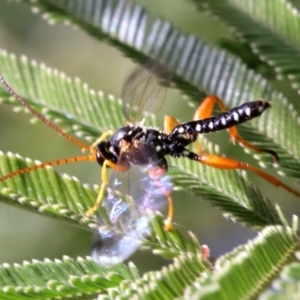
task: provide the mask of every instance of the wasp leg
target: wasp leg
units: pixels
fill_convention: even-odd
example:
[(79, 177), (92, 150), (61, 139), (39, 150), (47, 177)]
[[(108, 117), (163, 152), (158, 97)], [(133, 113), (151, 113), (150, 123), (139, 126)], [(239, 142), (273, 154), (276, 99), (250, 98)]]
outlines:
[(108, 183), (107, 176), (107, 166), (109, 161), (107, 160), (105, 160), (102, 167), (101, 178), (102, 176), (102, 181), (100, 189), (98, 195), (97, 199), (94, 205), (86, 211), (85, 215), (88, 217), (89, 217), (96, 211), (97, 211), (100, 206), (101, 206), (103, 198), (105, 188)]
[(154, 181), (157, 186), (163, 193), (166, 196), (168, 205), (168, 210), (167, 217), (164, 222), (164, 228), (167, 232), (168, 231), (172, 230), (172, 223), (174, 212), (173, 202), (172, 200), (170, 191), (163, 186), (158, 180), (159, 177), (163, 176), (167, 169), (158, 167), (159, 168), (154, 168), (149, 171), (149, 175)]
[[(174, 117), (166, 115), (164, 119), (164, 131), (166, 134), (170, 134), (170, 133), (176, 126), (180, 125), (180, 124)], [(202, 148), (200, 142), (197, 140), (195, 140), (195, 144), (197, 149), (197, 153), (202, 153)], [(186, 135), (188, 135), (187, 133)]]
[[(210, 117), (212, 113), (213, 108), (215, 104), (218, 104), (222, 112), (226, 112), (227, 110), (226, 106), (225, 105), (221, 99), (214, 95), (210, 95), (205, 98), (196, 111), (193, 118), (194, 121), (199, 120), (201, 120)], [(246, 147), (257, 152), (265, 152), (271, 154), (274, 162), (278, 162), (279, 158), (276, 152), (272, 150), (268, 149), (263, 149), (256, 146), (250, 143), (246, 140), (241, 137), (238, 132), (236, 126), (234, 126), (228, 129), (231, 140), (233, 143), (237, 141)]]
[(194, 153), (190, 152), (185, 154), (185, 156), (191, 159), (212, 167), (222, 169), (233, 170), (242, 169), (250, 171), (256, 174), (267, 181), (273, 185), (277, 187), (281, 187), (286, 190), (300, 198), (300, 192), (293, 189), (279, 180), (275, 177), (267, 173), (260, 169), (249, 164), (225, 157), (209, 154), (198, 155)]
[[(113, 135), (114, 131), (112, 130), (107, 130), (89, 147), (89, 149), (91, 153), (95, 153), (95, 150), (94, 150), (97, 145), (98, 144), (102, 141), (103, 141), (109, 136)], [(82, 149), (83, 154), (87, 149), (83, 148)]]
[(172, 223), (174, 212), (173, 203), (171, 195), (169, 191), (165, 190), (164, 189), (164, 193), (167, 198), (168, 204), (168, 210), (167, 217), (164, 222), (164, 228), (167, 232), (168, 231), (172, 230)]
[(103, 141), (109, 136), (113, 135), (114, 131), (112, 130), (108, 130), (106, 131), (92, 144), (90, 148), (95, 148), (97, 144), (98, 144), (102, 141)]
[(170, 134), (170, 133), (174, 128), (180, 124), (174, 117), (167, 115), (164, 118), (164, 133), (169, 134)]
[(107, 167), (113, 168), (114, 169), (118, 171), (124, 171), (127, 169), (126, 167), (121, 165), (117, 165), (113, 163), (108, 160), (105, 160), (102, 166), (101, 177), (102, 181), (99, 192), (97, 198), (97, 199), (94, 205), (86, 211), (85, 216), (89, 217), (95, 212), (98, 210), (102, 203), (105, 189), (108, 183), (107, 174)]

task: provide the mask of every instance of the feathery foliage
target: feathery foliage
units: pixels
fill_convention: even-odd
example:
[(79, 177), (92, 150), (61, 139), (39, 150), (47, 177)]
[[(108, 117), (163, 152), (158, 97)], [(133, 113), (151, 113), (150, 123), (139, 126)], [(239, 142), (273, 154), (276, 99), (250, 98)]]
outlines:
[[(35, 261), (12, 265), (3, 264), (0, 270), (0, 294), (3, 299), (59, 299), (93, 299), (100, 294), (102, 298), (117, 298), (128, 299), (134, 295), (140, 299), (188, 297), (200, 299), (248, 299), (260, 295), (280, 274), (281, 270), (297, 270), (297, 249), (299, 242), (297, 236), (297, 217), (289, 224), (280, 207), (267, 199), (263, 192), (253, 185), (244, 172), (226, 171), (210, 168), (188, 160), (170, 159), (170, 175), (175, 189), (185, 191), (209, 202), (220, 209), (226, 217), (257, 230), (262, 230), (256, 238), (226, 254), (214, 263), (203, 257), (199, 243), (192, 233), (185, 234), (177, 229), (167, 233), (163, 228), (163, 217), (157, 216), (151, 220), (151, 232), (142, 248), (168, 259), (173, 259), (169, 266), (139, 276), (136, 267), (131, 264), (127, 267), (123, 264), (107, 269), (100, 267), (89, 258)], [(208, 93), (216, 94), (223, 99), (227, 107), (231, 108), (247, 101), (263, 98), (272, 101), (272, 109), (256, 119), (239, 127), (240, 134), (250, 142), (262, 148), (272, 149), (278, 153), (281, 162), (275, 167), (279, 175), (300, 178), (300, 125), (297, 112), (285, 96), (274, 88), (268, 80), (247, 67), (240, 58), (208, 44), (193, 35), (186, 35), (168, 21), (161, 19), (150, 20), (145, 9), (126, 0), (51, 0), (24, 1), (51, 24), (58, 23), (71, 24), (97, 40), (101, 40), (116, 48), (128, 58), (143, 65), (153, 59), (173, 72), (170, 85), (189, 98), (182, 105), (196, 107), (198, 100)], [(72, 79), (60, 71), (22, 56), (18, 57), (6, 50), (0, 50), (0, 71), (9, 85), (39, 112), (69, 133), (90, 142), (94, 141), (107, 129), (121, 127), (124, 123), (122, 104), (115, 96), (92, 90), (78, 78)], [(238, 1), (200, 1), (193, 1), (196, 5), (209, 11), (236, 29), (241, 41), (254, 51), (254, 55), (268, 62), (275, 72), (288, 77), (294, 86), (298, 88), (297, 75), (298, 35), (290, 33), (298, 30), (298, 13), (292, 2), (275, 1), (269, 7), (266, 0), (260, 2), (260, 15), (256, 13), (258, 0), (249, 1), (245, 6)], [(98, 186), (91, 187), (70, 176), (60, 174), (49, 167), (0, 182), (0, 201), (48, 215), (85, 228), (92, 228), (96, 220), (94, 216), (86, 217), (84, 213), (95, 202)], [(4, 175), (25, 166), (33, 165), (32, 161), (15, 154), (0, 152), (0, 174)], [(18, 103), (1, 86), (0, 93), (1, 103), (19, 107)], [(203, 137), (200, 142), (205, 151), (212, 153), (220, 153), (219, 147)], [(280, 278), (280, 292), (289, 293), (296, 286), (285, 278)], [(273, 166), (269, 154), (253, 155), (263, 166)], [(271, 22), (269, 18), (273, 15), (290, 15), (293, 21)], [(147, 114), (145, 122), (148, 126), (157, 126), (157, 115)], [(249, 269), (254, 273), (249, 276)]]
[(299, 75), (300, 43), (299, 39), (300, 23), (300, 18), (299, 7), (295, 1), (284, 1), (276, 0), (271, 2), (267, 0), (241, 1), (234, 0), (218, 1), (194, 0), (192, 2), (200, 8), (210, 12), (232, 29), (239, 41), (250, 46), (254, 53), (260, 59), (268, 64), (276, 73), (280, 77), (284, 77), (288, 78), (295, 89), (299, 90)]

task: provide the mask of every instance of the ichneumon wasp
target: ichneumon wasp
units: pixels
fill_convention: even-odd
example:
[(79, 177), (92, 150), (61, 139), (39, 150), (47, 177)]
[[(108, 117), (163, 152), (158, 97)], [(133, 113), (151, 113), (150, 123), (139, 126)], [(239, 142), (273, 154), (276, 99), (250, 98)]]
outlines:
[[(104, 265), (114, 264), (128, 258), (139, 246), (143, 238), (148, 232), (150, 219), (149, 210), (156, 210), (167, 204), (168, 210), (165, 226), (165, 230), (171, 230), (173, 217), (173, 206), (171, 196), (172, 189), (169, 176), (167, 175), (168, 167), (166, 156), (189, 159), (215, 168), (236, 170), (241, 169), (250, 171), (265, 179), (274, 186), (280, 186), (284, 189), (300, 197), (300, 193), (262, 170), (247, 163), (221, 156), (204, 153), (197, 139), (198, 135), (228, 129), (231, 139), (256, 152), (268, 152), (276, 161), (280, 160), (273, 150), (259, 148), (248, 142), (239, 135), (236, 126), (261, 115), (266, 109), (270, 108), (270, 103), (262, 100), (247, 102), (228, 111), (221, 99), (213, 95), (207, 96), (196, 111), (192, 121), (180, 124), (174, 117), (166, 116), (164, 122), (164, 131), (146, 127), (140, 122), (142, 113), (160, 102), (155, 100), (159, 89), (154, 88), (148, 93), (150, 79), (156, 77), (162, 82), (169, 76), (170, 72), (154, 68), (151, 75), (142, 68), (137, 68), (127, 80), (123, 94), (123, 105), (127, 124), (116, 131), (110, 130), (106, 131), (90, 146), (83, 143), (76, 138), (70, 135), (44, 117), (34, 109), (8, 85), (1, 75), (0, 80), (6, 90), (33, 114), (48, 126), (89, 154), (51, 161), (15, 171), (0, 178), (0, 182), (46, 167), (82, 161), (97, 162), (102, 168), (101, 175), (102, 181), (95, 205), (86, 212), (87, 217), (93, 215), (100, 207), (104, 206), (111, 226), (107, 227), (100, 218), (97, 230), (101, 238), (95, 245), (93, 252), (94, 259)], [(217, 104), (223, 112), (216, 116), (211, 116), (213, 107)], [(195, 153), (187, 147), (195, 142), (199, 150)], [(107, 168), (111, 168), (114, 172), (108, 181)]]

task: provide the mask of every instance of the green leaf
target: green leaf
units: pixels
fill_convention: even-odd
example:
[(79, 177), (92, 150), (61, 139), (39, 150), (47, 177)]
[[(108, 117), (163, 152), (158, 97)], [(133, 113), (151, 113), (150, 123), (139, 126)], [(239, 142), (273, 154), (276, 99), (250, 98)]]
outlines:
[(269, 64), (278, 75), (280, 77), (287, 77), (295, 89), (299, 89), (299, 80), (300, 70), (299, 66), (300, 58), (300, 43), (299, 39), (300, 29), (299, 7), (292, 1), (287, 1), (273, 0), (275, 1), (261, 0), (247, 1), (231, 0), (221, 1), (193, 0), (192, 2), (198, 6), (201, 10), (209, 11), (212, 15), (217, 17), (223, 22), (232, 30), (239, 41), (245, 42), (250, 45), (254, 53), (263, 61)]
[(143, 277), (134, 281), (135, 282), (128, 281), (121, 284), (119, 289), (108, 289), (109, 297), (106, 299), (129, 299), (133, 297), (137, 299), (173, 299), (177, 297), (181, 297), (185, 288), (189, 286), (194, 280), (200, 276), (205, 277), (209, 270), (207, 267), (207, 262), (203, 260), (200, 255), (198, 256), (190, 254), (188, 255), (182, 255), (176, 258), (173, 263), (166, 267), (162, 271), (150, 272), (146, 273)]
[[(83, 133), (90, 133), (86, 135), (95, 141), (99, 134), (91, 135), (99, 129), (118, 128), (122, 126), (122, 106), (113, 96), (107, 97), (102, 92), (96, 93), (89, 90), (87, 86), (78, 80), (74, 81), (58, 72), (52, 70), (44, 65), (39, 65), (34, 62), (30, 62), (24, 57), (19, 60), (3, 51), (0, 57), (7, 80), (19, 91), (19, 85), (21, 95), (30, 103), (34, 104), (39, 103), (36, 107), (39, 111), (42, 105), (48, 107), (45, 116), (49, 119), (64, 127), (68, 132), (74, 132), (79, 136)], [(223, 211), (228, 216), (245, 224), (258, 228), (267, 225), (285, 223), (275, 207), (235, 171), (225, 171), (212, 168), (184, 159), (173, 159), (170, 164), (175, 167), (170, 169), (175, 189), (186, 190), (188, 185), (188, 190), (197, 195), (204, 197)], [(24, 175), (28, 181), (36, 177), (42, 181), (38, 184), (34, 182), (27, 183), (29, 190), (40, 187), (41, 189), (33, 192), (40, 197), (44, 196), (42, 203), (47, 203), (48, 197), (55, 199), (55, 193), (59, 191), (51, 190), (52, 194), (49, 196), (45, 194), (44, 181), (49, 182), (46, 174), (37, 176), (32, 172), (31, 176)], [(80, 214), (86, 211), (89, 202), (91, 208), (91, 191), (87, 200), (83, 196), (86, 192), (85, 188), (81, 189), (78, 186), (72, 190), (74, 205), (80, 206)], [(202, 144), (209, 152), (219, 152), (211, 143), (203, 139)], [(149, 115), (146, 121), (146, 125), (155, 126), (155, 119), (154, 115)], [(10, 169), (3, 169), (3, 175), (20, 168), (12, 163)], [(75, 86), (69, 98), (68, 93), (71, 83)], [(4, 93), (3, 101), (8, 101), (8, 92)], [(15, 184), (14, 192), (20, 191)], [(78, 208), (74, 208), (73, 213), (78, 213)], [(65, 199), (57, 202), (65, 204)], [(16, 177), (15, 180), (23, 181), (23, 179)], [(34, 202), (26, 201), (29, 206)], [(36, 173), (41, 175), (45, 170)], [(62, 104), (56, 99), (63, 100)], [(227, 173), (225, 178), (223, 172)], [(66, 200), (71, 197), (67, 195)], [(65, 183), (66, 186), (73, 186)], [(28, 197), (25, 191), (24, 196)], [(8, 161), (3, 163), (8, 165)], [(15, 201), (12, 196), (11, 201)], [(39, 99), (43, 99), (40, 103)]]
[[(60, 175), (51, 168), (47, 167), (27, 174), (24, 176), (15, 176), (8, 180), (1, 182), (0, 187), (0, 194), (1, 200), (11, 204), (18, 205), (27, 209), (40, 212), (47, 215), (61, 218), (75, 224), (93, 227), (96, 220), (95, 218), (86, 218), (84, 212), (94, 204), (97, 194), (94, 190), (86, 185), (81, 184), (76, 178), (72, 178), (66, 174)], [(22, 159), (19, 155), (15, 155), (11, 153), (5, 154), (0, 151), (0, 174), (3, 175), (22, 168), (34, 165), (32, 161), (28, 159)]]
[(75, 260), (66, 256), (61, 260), (52, 261), (46, 258), (42, 261), (34, 260), (31, 262), (23, 262), (23, 264), (15, 264), (12, 266), (6, 263), (0, 266), (0, 297), (3, 299), (92, 299), (101, 293), (105, 293), (107, 289), (118, 286), (123, 280), (136, 280), (138, 277), (133, 273), (134, 267), (129, 268), (124, 265), (118, 265), (108, 271), (97, 264), (90, 258), (78, 258)]
[(195, 282), (191, 288), (187, 290), (184, 298), (205, 299), (253, 299), (257, 297), (262, 290), (269, 286), (273, 278), (277, 276), (283, 266), (293, 260), (295, 260), (295, 255), (298, 244), (298, 239), (295, 232), (289, 228), (284, 228), (280, 226), (271, 226), (265, 228), (255, 239), (225, 255), (217, 260), (215, 266), (216, 271), (210, 274), (209, 279), (201, 278)]
[[(135, 6), (121, 0), (108, 1), (102, 0), (87, 2), (87, 7), (83, 6), (84, 1), (72, 1), (72, 5), (67, 1), (53, 1), (37, 0), (33, 5), (36, 11), (51, 23), (66, 21), (75, 25), (94, 37), (108, 42), (119, 49), (127, 56), (141, 64), (154, 58), (159, 60), (160, 64), (165, 65), (175, 71), (172, 80), (173, 86), (189, 96), (194, 102), (199, 103), (205, 92), (216, 94), (223, 99), (228, 107), (235, 107), (243, 102), (262, 98), (272, 101), (273, 109), (251, 123), (241, 127), (240, 131), (243, 136), (258, 147), (271, 149), (277, 152), (280, 158), (279, 174), (300, 178), (300, 143), (297, 133), (300, 129), (295, 110), (287, 103), (287, 99), (281, 94), (273, 90), (270, 84), (260, 76), (247, 68), (241, 61), (216, 48), (211, 47), (192, 35), (183, 35), (167, 21), (157, 19), (152, 22), (148, 21), (146, 12), (139, 6)], [(262, 153), (259, 157), (263, 165), (271, 165), (270, 156)]]
[(198, 240), (190, 231), (186, 236), (179, 230), (175, 227), (170, 231), (166, 231), (164, 228), (164, 222), (163, 217), (157, 216), (151, 219), (151, 224), (152, 230), (151, 234), (147, 239), (141, 248), (151, 250), (154, 254), (159, 255), (165, 258), (170, 259), (180, 256), (183, 252), (186, 255), (200, 256), (200, 246)]
[[(163, 229), (163, 217), (151, 218), (152, 232), (143, 247), (152, 250), (155, 254), (175, 260), (168, 266), (158, 271), (148, 272), (142, 277), (138, 276), (137, 269), (131, 264), (128, 269), (121, 264), (109, 270), (99, 267), (88, 258), (75, 261), (71, 259), (27, 263), (10, 266), (6, 264), (0, 267), (0, 299), (63, 298), (90, 299), (101, 293), (101, 298), (122, 298), (159, 299), (188, 298), (235, 299), (256, 297), (278, 277), (283, 266), (291, 267), (290, 262), (296, 260), (295, 254), (299, 246), (296, 217), (290, 229), (280, 207), (271, 203), (246, 179), (245, 172), (217, 170), (187, 160), (170, 158), (170, 174), (174, 184), (174, 189), (187, 191), (206, 199), (222, 210), (225, 216), (257, 229), (268, 226), (253, 240), (218, 259), (215, 269), (203, 259), (199, 245), (193, 234), (183, 234), (177, 229), (167, 233)], [(211, 47), (193, 35), (184, 35), (168, 21), (160, 19), (150, 20), (146, 11), (128, 1), (112, 0), (65, 1), (61, 0), (28, 0), (29, 5), (51, 23), (60, 22), (71, 24), (97, 39), (105, 41), (136, 62), (143, 63), (153, 59), (174, 73), (171, 85), (190, 98), (185, 107), (197, 105), (206, 93), (213, 93), (224, 99), (228, 108), (234, 107), (243, 102), (262, 98), (272, 101), (272, 108), (261, 117), (239, 128), (241, 135), (259, 147), (268, 148), (278, 152), (280, 159), (278, 173), (300, 178), (300, 150), (298, 114), (288, 102), (286, 98), (275, 90), (267, 80), (251, 70), (238, 59), (215, 47)], [(117, 129), (124, 124), (122, 105), (115, 97), (92, 91), (78, 79), (71, 79), (57, 70), (29, 61), (26, 57), (18, 58), (1, 50), (0, 55), (1, 73), (13, 89), (50, 120), (68, 132), (93, 143), (106, 129)], [(60, 175), (49, 168), (10, 179), (0, 184), (0, 201), (18, 205), (86, 227), (93, 226), (95, 219), (84, 217), (84, 213), (94, 202), (96, 195), (95, 190), (66, 175)], [(262, 36), (263, 45), (272, 40), (276, 48), (256, 48), (268, 55), (267, 61), (283, 67), (277, 74), (286, 74), (297, 83), (297, 53), (291, 50), (291, 56), (287, 57), (289, 46), (294, 46), (293, 34), (284, 29), (289, 23), (283, 18), (276, 24), (271, 22), (266, 32), (261, 24), (270, 11), (263, 10), (257, 16), (253, 32), (255, 38)], [(6, 174), (32, 162), (16, 155), (0, 153), (0, 173)], [(280, 2), (276, 0), (267, 7), (272, 12), (289, 14), (284, 8), (293, 6), (292, 2)], [(233, 22), (246, 22), (244, 27), (250, 30), (247, 13), (240, 14), (241, 8), (237, 9), (238, 14), (229, 15)], [(201, 138), (201, 144), (206, 153), (221, 153), (215, 145)], [(19, 107), (6, 91), (1, 86), (0, 101)], [(255, 155), (263, 166), (271, 166), (270, 155)], [(148, 126), (156, 126), (156, 116), (149, 115), (145, 123)], [(234, 2), (229, 0), (218, 3), (211, 0), (211, 5), (223, 5)], [(268, 2), (256, 2), (256, 8)], [(278, 32), (273, 33), (274, 24), (278, 26)], [(295, 23), (291, 23), (291, 28), (297, 29)], [(277, 43), (278, 35), (283, 43)], [(240, 2), (235, 5), (250, 5)]]
[[(38, 64), (34, 61), (29, 62), (25, 55), (18, 59), (13, 55), (9, 55), (6, 51), (2, 50), (0, 57), (1, 71), (7, 82), (21, 95), (40, 112), (47, 118), (49, 118), (65, 128), (70, 133), (77, 134), (78, 137), (83, 137), (89, 141), (93, 141), (100, 136), (100, 133), (110, 128), (120, 127), (122, 123), (122, 119), (121, 104), (110, 96), (106, 96), (100, 91), (97, 93), (84, 84), (77, 78), (73, 80), (57, 70), (52, 69), (43, 64)], [(2, 92), (2, 101), (16, 104), (16, 100), (10, 99), (8, 92)], [(111, 104), (107, 108), (107, 103)]]
[(221, 209), (226, 217), (258, 229), (271, 224), (285, 224), (285, 220), (281, 216), (280, 209), (275, 207), (268, 199), (264, 198), (260, 191), (245, 179), (245, 173), (220, 170), (205, 166), (200, 166), (188, 160), (179, 160), (174, 164), (177, 168), (170, 170), (173, 182), (177, 189), (185, 190), (191, 191), (194, 195), (201, 196), (215, 206)]
[[(299, 297), (300, 289), (299, 285), (300, 273), (300, 266), (299, 262), (294, 262), (284, 267), (284, 268), (280, 274), (280, 277), (274, 281), (270, 290), (261, 295), (261, 299), (267, 300), (292, 299), (296, 299)], [(300, 253), (297, 253), (298, 258)]]

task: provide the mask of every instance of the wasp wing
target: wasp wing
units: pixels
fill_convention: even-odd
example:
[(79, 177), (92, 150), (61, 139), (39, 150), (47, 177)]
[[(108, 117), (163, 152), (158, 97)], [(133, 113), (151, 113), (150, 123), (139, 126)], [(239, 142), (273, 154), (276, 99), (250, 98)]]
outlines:
[(116, 171), (110, 180), (107, 190), (107, 196), (103, 203), (103, 207), (107, 214), (108, 220), (99, 219), (99, 224), (97, 230), (98, 240), (93, 244), (92, 256), (95, 261), (104, 266), (110, 266), (122, 262), (134, 253), (138, 249), (149, 232), (150, 221), (154, 214), (150, 212), (163, 209), (167, 205), (166, 192), (171, 190), (171, 184), (169, 176), (164, 175), (154, 179), (149, 176), (149, 172), (154, 168), (150, 165), (141, 167), (132, 165), (128, 171), (124, 172), (120, 172)]
[(141, 121), (146, 111), (153, 113), (159, 111), (163, 104), (166, 94), (166, 89), (169, 85), (172, 73), (171, 70), (154, 63), (152, 63), (145, 66), (140, 66), (136, 67), (129, 77), (126, 80), (124, 84), (121, 97), (122, 97), (123, 103), (124, 114), (127, 122), (134, 124), (136, 124)]

